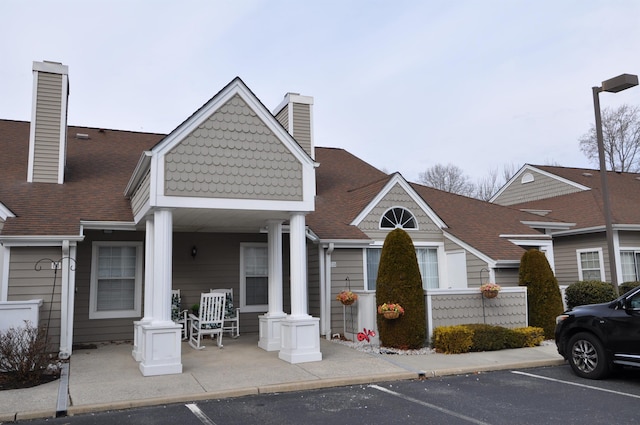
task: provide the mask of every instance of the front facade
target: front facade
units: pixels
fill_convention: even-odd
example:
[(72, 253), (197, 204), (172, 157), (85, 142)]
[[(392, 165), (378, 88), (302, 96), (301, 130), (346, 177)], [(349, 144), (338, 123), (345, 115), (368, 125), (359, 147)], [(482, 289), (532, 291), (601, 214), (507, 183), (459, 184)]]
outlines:
[(293, 363), (322, 360), (318, 338), (340, 331), (344, 311), (334, 297), (343, 288), (374, 294), (379, 253), (387, 233), (398, 227), (405, 229), (414, 241), (426, 292), (474, 289), (489, 281), (516, 287), (519, 260), (524, 250), (535, 246), (553, 256), (553, 245), (548, 230), (559, 227), (557, 220), (428, 188), (407, 181), (398, 173), (386, 174), (340, 148), (316, 148), (313, 136), (313, 98), (288, 92), (282, 103), (270, 112), (240, 78), (236, 78), (167, 135), (67, 126), (68, 68), (61, 64), (37, 61), (34, 65), (34, 110), (31, 122), (0, 121), (0, 160), (3, 172), (0, 178), (0, 304), (42, 299), (39, 322), (47, 327), (63, 358), (72, 354), (74, 344), (133, 339), (133, 354), (145, 376), (181, 372), (181, 328), (171, 320), (171, 290), (180, 289), (183, 309), (199, 302), (200, 294), (218, 288), (233, 289), (235, 306), (240, 308), (241, 333), (258, 332), (260, 348), (278, 352), (281, 359)]

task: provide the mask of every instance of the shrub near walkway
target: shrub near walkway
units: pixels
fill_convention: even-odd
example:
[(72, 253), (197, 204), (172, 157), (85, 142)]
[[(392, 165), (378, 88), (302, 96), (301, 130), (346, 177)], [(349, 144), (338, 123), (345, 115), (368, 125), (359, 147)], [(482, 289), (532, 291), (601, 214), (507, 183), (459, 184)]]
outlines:
[(448, 354), (456, 354), (469, 352), (492, 351), (504, 349), (530, 347), (540, 345), (544, 340), (544, 329), (537, 327), (531, 327), (511, 329), (493, 325), (479, 324), (464, 324), (466, 325), (445, 326), (435, 328), (433, 334), (433, 348), (438, 352)]

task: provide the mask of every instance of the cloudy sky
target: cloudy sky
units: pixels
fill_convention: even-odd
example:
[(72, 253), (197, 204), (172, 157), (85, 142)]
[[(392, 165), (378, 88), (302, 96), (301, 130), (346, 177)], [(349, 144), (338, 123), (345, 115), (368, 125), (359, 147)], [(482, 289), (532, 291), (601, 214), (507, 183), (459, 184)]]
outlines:
[[(436, 163), (457, 165), (474, 181), (507, 164), (552, 164), (581, 167), (592, 166), (579, 149), (578, 140), (594, 121), (591, 87), (622, 73), (640, 74), (640, 2), (635, 0), (453, 0), (431, 1), (264, 0), (152, 1), (117, 0), (67, 1), (1, 0), (0, 5), (0, 115), (1, 119), (30, 120), (33, 61), (59, 61), (70, 67), (69, 125), (168, 133), (238, 75), (271, 111), (289, 91), (314, 97), (315, 145), (344, 148), (387, 172), (399, 171), (410, 181)], [(603, 109), (625, 103), (640, 106), (640, 86), (620, 93), (600, 95)]]

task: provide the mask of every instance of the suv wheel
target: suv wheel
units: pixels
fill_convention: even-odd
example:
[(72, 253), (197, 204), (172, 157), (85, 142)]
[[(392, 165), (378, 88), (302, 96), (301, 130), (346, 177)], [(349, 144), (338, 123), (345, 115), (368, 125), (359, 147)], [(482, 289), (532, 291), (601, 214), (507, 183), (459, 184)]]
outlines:
[(606, 377), (610, 370), (608, 360), (601, 342), (592, 334), (583, 332), (575, 335), (569, 340), (568, 346), (569, 362), (574, 372), (579, 376), (590, 379), (600, 379)]

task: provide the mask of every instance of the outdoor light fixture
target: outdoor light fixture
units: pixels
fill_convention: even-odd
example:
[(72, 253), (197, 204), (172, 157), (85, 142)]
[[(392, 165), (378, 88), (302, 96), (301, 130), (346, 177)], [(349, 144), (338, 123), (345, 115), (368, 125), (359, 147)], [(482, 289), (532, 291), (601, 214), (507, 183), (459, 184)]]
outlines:
[(616, 93), (638, 85), (638, 76), (631, 74), (623, 74), (602, 82), (602, 87), (592, 87), (594, 106), (597, 142), (598, 150), (604, 213), (605, 217), (606, 233), (611, 280), (616, 295), (619, 295), (616, 262), (616, 257), (614, 247), (611, 211), (606, 164), (605, 158), (601, 114), (599, 100), (599, 93), (604, 91), (614, 93)]
[(197, 254), (197, 247), (194, 245), (191, 250), (191, 255), (194, 260)]

